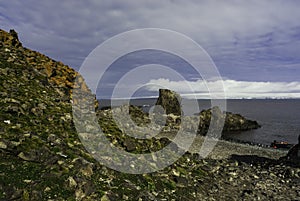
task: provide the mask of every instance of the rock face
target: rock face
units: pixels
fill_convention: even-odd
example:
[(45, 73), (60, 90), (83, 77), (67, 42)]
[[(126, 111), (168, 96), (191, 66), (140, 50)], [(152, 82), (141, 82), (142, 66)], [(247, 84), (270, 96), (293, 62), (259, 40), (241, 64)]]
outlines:
[(159, 95), (156, 105), (161, 105), (165, 110), (167, 115), (168, 114), (181, 115), (181, 107), (180, 102), (181, 104), (181, 99), (180, 95), (175, 92), (172, 91), (167, 89), (159, 89)]

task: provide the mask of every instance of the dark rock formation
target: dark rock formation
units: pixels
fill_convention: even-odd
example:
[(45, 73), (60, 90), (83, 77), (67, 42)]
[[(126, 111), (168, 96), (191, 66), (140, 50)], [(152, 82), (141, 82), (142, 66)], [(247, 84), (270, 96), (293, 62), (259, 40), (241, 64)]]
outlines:
[(293, 163), (300, 165), (300, 134), (298, 137), (298, 144), (294, 145), (289, 151), (286, 157), (282, 158), (285, 159)]
[(165, 110), (166, 114), (168, 114), (181, 115), (181, 99), (180, 95), (175, 92), (172, 91), (167, 89), (159, 89), (159, 95), (156, 105), (161, 105)]
[[(226, 114), (222, 113), (222, 111), (216, 107), (214, 108), (216, 116), (214, 117), (214, 121), (218, 121), (218, 117), (220, 119), (225, 117), (225, 122), (223, 132), (239, 131), (243, 131), (260, 128), (261, 126), (255, 121), (247, 119), (239, 114), (234, 114), (230, 112), (226, 112)], [(159, 96), (156, 105), (161, 105), (165, 110), (168, 115), (172, 114), (176, 116), (177, 121), (175, 124), (180, 125), (181, 107), (180, 103), (181, 99), (180, 95), (170, 90), (166, 89), (159, 89)], [(212, 108), (207, 110), (203, 110), (199, 113), (200, 117), (200, 121), (198, 131), (198, 133), (202, 135), (206, 135), (210, 125), (212, 117)], [(168, 118), (167, 125), (174, 126), (174, 123), (168, 119), (174, 120), (174, 116), (173, 118)]]
[(12, 29), (9, 33), (8, 33), (4, 31), (0, 30), (0, 41), (1, 41), (3, 45), (15, 47), (14, 48), (22, 47), (22, 43), (19, 40), (18, 35), (16, 31)]
[(225, 132), (234, 131), (243, 131), (260, 128), (261, 127), (258, 123), (257, 121), (253, 120), (246, 119), (246, 118), (239, 114), (233, 114), (230, 112), (226, 112), (226, 116), (225, 123), (223, 131)]
[[(217, 112), (218, 110), (219, 112), (215, 113), (221, 116), (225, 116), (225, 122), (223, 130), (223, 133), (234, 131), (243, 131), (260, 128), (261, 126), (255, 121), (247, 119), (241, 115), (239, 114), (234, 114), (230, 112), (226, 112), (224, 115), (220, 110), (221, 109), (216, 108)], [(199, 128), (198, 132), (203, 135), (205, 135), (206, 134), (210, 124), (211, 120), (212, 112), (211, 113), (212, 108), (207, 110), (202, 110), (200, 113), (200, 121)]]

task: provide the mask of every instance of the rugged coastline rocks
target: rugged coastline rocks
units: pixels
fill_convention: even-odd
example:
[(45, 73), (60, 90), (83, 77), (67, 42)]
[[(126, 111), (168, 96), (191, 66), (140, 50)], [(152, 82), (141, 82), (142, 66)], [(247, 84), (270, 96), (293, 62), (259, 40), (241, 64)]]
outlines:
[(181, 104), (181, 99), (180, 95), (175, 92), (168, 89), (159, 89), (159, 95), (156, 105), (159, 105), (163, 107), (167, 115), (168, 114), (172, 114), (176, 115), (181, 116), (181, 107), (180, 102)]
[[(213, 109), (218, 110), (217, 114), (221, 116), (225, 117), (225, 121), (223, 129), (223, 133), (235, 131), (243, 131), (260, 128), (261, 127), (258, 123), (257, 121), (247, 119), (241, 115), (239, 114), (234, 114), (230, 112), (222, 113), (219, 108), (213, 108)], [(206, 133), (210, 124), (212, 116), (212, 109), (206, 109), (208, 110), (202, 110), (199, 115), (200, 115), (199, 133), (204, 134)]]
[[(181, 125), (182, 119), (180, 118), (184, 118), (184, 121), (189, 122), (187, 125), (194, 125), (195, 123), (199, 125), (197, 131), (198, 134), (205, 135), (208, 131), (212, 118), (212, 110), (214, 110), (215, 117), (213, 117), (215, 122), (219, 119), (225, 119), (225, 121), (223, 129), (223, 133), (237, 131), (243, 131), (260, 128), (260, 126), (257, 121), (247, 119), (239, 114), (234, 114), (230, 112), (222, 112), (218, 107), (210, 108), (212, 109), (202, 110), (199, 114), (194, 114), (200, 118), (198, 119), (192, 116), (184, 116), (181, 111), (181, 98), (179, 94), (175, 92), (168, 89), (159, 89), (159, 96), (156, 105), (160, 105), (165, 111), (166, 115), (163, 116), (166, 118), (161, 120), (165, 122), (165, 126), (167, 126), (163, 129), (169, 131), (174, 130), (178, 130)], [(139, 119), (147, 119), (143, 113), (139, 112)], [(184, 131), (194, 131), (196, 128), (190, 128), (186, 127)], [(149, 118), (148, 120), (145, 122), (149, 122)]]
[[(300, 168), (274, 159), (281, 154), (266, 150), (274, 160), (259, 158), (250, 162), (246, 156), (213, 159), (209, 158), (201, 159), (197, 153), (186, 153), (173, 164), (159, 171), (147, 174), (127, 174), (113, 170), (96, 161), (83, 145), (74, 126), (71, 101), (72, 87), (82, 87), (82, 93), (90, 93), (82, 79), (79, 86), (73, 86), (72, 79), (77, 72), (41, 54), (22, 47), (14, 32), (8, 33), (1, 30), (0, 35), (0, 178), (0, 200), (18, 200), (22, 201), (41, 200), (83, 200), (104, 200), (108, 201), (121, 200), (295, 200), (299, 198), (300, 178)], [(106, 130), (106, 135), (110, 142), (122, 149), (134, 154), (145, 153), (149, 151), (155, 151), (169, 144), (171, 140), (165, 138), (133, 141), (122, 133), (112, 120), (110, 110), (98, 114), (100, 123)], [(138, 108), (132, 107), (130, 112), (137, 124), (149, 123), (149, 117), (145, 117)], [(176, 116), (170, 114), (167, 121), (173, 121), (175, 130), (180, 121)], [(252, 159), (254, 153), (261, 153), (259, 149), (249, 147)], [(229, 143), (225, 145), (228, 150), (234, 151)], [(166, 160), (164, 157), (153, 160)], [(114, 160), (114, 157), (106, 160)]]

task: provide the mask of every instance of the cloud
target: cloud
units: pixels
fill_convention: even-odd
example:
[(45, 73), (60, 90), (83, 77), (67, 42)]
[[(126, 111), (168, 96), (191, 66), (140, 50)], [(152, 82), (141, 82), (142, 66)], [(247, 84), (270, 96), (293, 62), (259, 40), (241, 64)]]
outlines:
[(283, 0), (265, 1), (257, 0), (249, 1), (227, 0), (229, 1), (202, 0), (198, 1), (194, 0), (179, 1), (175, 0), (157, 1), (142, 0), (138, 1), (109, 0), (65, 1), (54, 0), (50, 1), (27, 0), (29, 1), (17, 0), (13, 1), (0, 1), (0, 14), (1, 28), (8, 30), (12, 28), (19, 32), (19, 36), (25, 46), (37, 50), (78, 69), (85, 58), (95, 47), (109, 38), (124, 31), (140, 28), (154, 27), (174, 30), (187, 35), (205, 48), (216, 64), (222, 76), (235, 80), (254, 81), (291, 82), (300, 80), (300, 22), (299, 1), (287, 1)]
[[(163, 86), (164, 88), (168, 88), (175, 91), (179, 93), (184, 97), (191, 98), (191, 97), (204, 98), (211, 98), (213, 94), (218, 94), (222, 95), (222, 92), (225, 92), (225, 97), (229, 99), (254, 98), (300, 98), (300, 82), (252, 82), (248, 81), (226, 80), (220, 80), (205, 82), (203, 80), (191, 81), (171, 81), (167, 79), (155, 79), (146, 84), (148, 90), (152, 92), (156, 91)], [(217, 86), (224, 86), (224, 88), (216, 87)]]

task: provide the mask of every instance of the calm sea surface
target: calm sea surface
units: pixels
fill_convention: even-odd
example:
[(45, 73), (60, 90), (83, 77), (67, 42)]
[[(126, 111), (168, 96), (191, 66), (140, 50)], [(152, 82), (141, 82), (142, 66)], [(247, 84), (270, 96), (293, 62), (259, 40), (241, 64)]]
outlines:
[[(298, 136), (300, 133), (300, 99), (278, 100), (266, 99), (268, 100), (262, 100), (256, 99), (248, 100), (242, 99), (244, 100), (227, 100), (227, 111), (240, 114), (244, 116), (249, 119), (256, 120), (262, 127), (259, 129), (242, 132), (238, 133), (226, 134), (227, 137), (238, 140), (263, 144), (268, 145), (274, 140), (281, 141), (286, 141), (293, 144), (297, 143)], [(156, 99), (135, 99), (130, 101), (130, 104), (140, 106), (150, 106), (155, 105)], [(200, 110), (210, 108), (210, 100), (198, 100)], [(109, 105), (109, 101), (100, 101), (100, 105), (101, 107)], [(117, 104), (122, 105), (124, 101), (119, 100)], [(198, 111), (193, 111), (194, 114)]]

